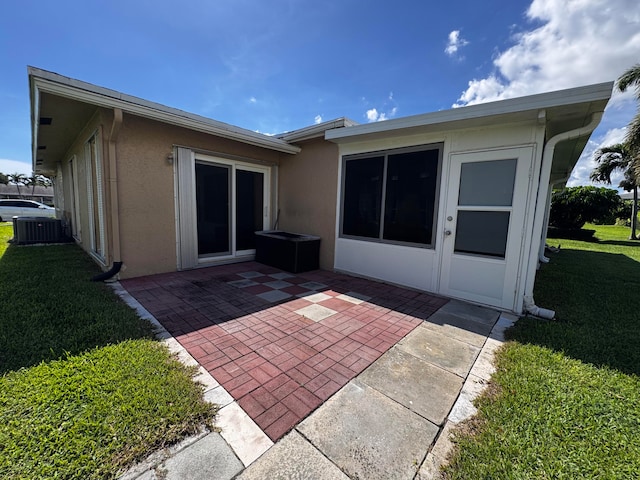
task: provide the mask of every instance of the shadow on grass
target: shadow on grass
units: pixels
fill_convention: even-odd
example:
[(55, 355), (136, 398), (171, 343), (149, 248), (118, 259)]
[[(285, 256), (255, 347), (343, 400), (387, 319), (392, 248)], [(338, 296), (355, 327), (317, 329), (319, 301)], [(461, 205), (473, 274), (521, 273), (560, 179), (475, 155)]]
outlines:
[(616, 240), (598, 240), (597, 243), (605, 245), (625, 246), (634, 247), (640, 247), (640, 240), (630, 240), (626, 241)]
[[(563, 352), (576, 359), (599, 366), (607, 366), (625, 373), (640, 375), (640, 323), (638, 311), (640, 303), (640, 263), (626, 255), (580, 250), (563, 249), (560, 253), (554, 256), (551, 263), (544, 265), (537, 274), (535, 297), (537, 305), (556, 310), (556, 321), (543, 321), (532, 318), (521, 319), (508, 334), (509, 338), (524, 343), (535, 344)], [(628, 242), (610, 241), (605, 243), (615, 245), (624, 245)]]
[(76, 354), (96, 347), (131, 339), (151, 337), (150, 325), (121, 302), (107, 285), (90, 281), (91, 277), (100, 271), (80, 248), (74, 245), (36, 246), (18, 246), (10, 245), (3, 254), (0, 247), (0, 374), (46, 361), (64, 357), (67, 353)]

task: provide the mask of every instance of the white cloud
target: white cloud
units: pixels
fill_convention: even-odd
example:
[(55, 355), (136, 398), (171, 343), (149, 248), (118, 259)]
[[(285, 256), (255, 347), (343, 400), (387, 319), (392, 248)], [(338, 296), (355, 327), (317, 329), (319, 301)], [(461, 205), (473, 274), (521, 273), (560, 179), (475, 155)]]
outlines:
[[(638, 53), (640, 49), (640, 4), (635, 0), (533, 0), (527, 12), (528, 18), (542, 25), (515, 35), (513, 46), (498, 54), (493, 63), (496, 70), (484, 78), (471, 80), (455, 106), (479, 103), (613, 80), (638, 61)], [(456, 38), (453, 31), (450, 35), (450, 46)]]
[(371, 108), (373, 109), (367, 110), (366, 115), (368, 122), (374, 122), (383, 121), (387, 119), (386, 113), (382, 112), (378, 112), (376, 108)]
[[(456, 107), (616, 80), (623, 72), (639, 61), (640, 43), (640, 5), (637, 0), (533, 0), (526, 14), (537, 26), (520, 32), (513, 37), (513, 45), (497, 54), (493, 62), (494, 70), (484, 77), (469, 81), (468, 87), (453, 106)], [(620, 142), (624, 128), (637, 108), (632, 93), (621, 94), (615, 91), (600, 126), (595, 132), (579, 160), (568, 183), (570, 186), (591, 184), (589, 176), (594, 166), (593, 154), (598, 148)], [(612, 177), (612, 187), (616, 186), (620, 179)]]
[(316, 115), (314, 118), (314, 124), (318, 124), (322, 123), (323, 120), (321, 115)]
[(32, 172), (32, 168), (30, 163), (26, 162), (8, 159), (0, 159), (0, 172), (6, 174), (21, 173), (30, 176)]
[(256, 98), (252, 96), (251, 98), (250, 96), (249, 103), (254, 104), (258, 103)]
[(467, 46), (469, 42), (460, 36), (460, 30), (454, 30), (449, 33), (448, 38), (448, 43), (445, 49), (445, 53), (450, 56), (454, 56), (458, 51), (462, 47)]

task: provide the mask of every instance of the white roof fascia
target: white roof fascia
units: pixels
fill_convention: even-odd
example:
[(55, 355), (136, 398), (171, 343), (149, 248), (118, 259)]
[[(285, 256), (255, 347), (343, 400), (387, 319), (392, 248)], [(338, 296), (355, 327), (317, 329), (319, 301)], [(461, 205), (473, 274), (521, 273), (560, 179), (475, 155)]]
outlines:
[(325, 132), (332, 129), (344, 127), (349, 127), (359, 125), (357, 122), (345, 117), (340, 117), (342, 118), (335, 119), (288, 132), (276, 135), (276, 137), (288, 142), (292, 142), (301, 141), (324, 136)]
[(432, 125), (505, 115), (529, 111), (538, 111), (542, 109), (609, 99), (612, 92), (613, 82), (606, 82), (587, 86), (533, 95), (468, 106), (441, 111), (354, 126), (343, 129), (328, 130), (325, 135), (326, 140), (338, 140), (356, 136)]
[(292, 154), (300, 152), (300, 148), (289, 144), (284, 140), (255, 132), (184, 111), (101, 87), (28, 66), (29, 75), (36, 94), (40, 92), (49, 93), (106, 108), (119, 108), (128, 113), (195, 130), (273, 150)]

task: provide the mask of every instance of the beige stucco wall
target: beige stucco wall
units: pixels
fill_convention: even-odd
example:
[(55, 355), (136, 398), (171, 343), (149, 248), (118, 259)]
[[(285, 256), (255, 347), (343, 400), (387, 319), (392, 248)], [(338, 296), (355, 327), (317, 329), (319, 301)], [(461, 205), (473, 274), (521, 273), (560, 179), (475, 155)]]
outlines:
[(264, 149), (143, 118), (125, 114), (117, 145), (117, 166), (120, 230), (122, 257), (125, 267), (121, 273), (122, 278), (174, 271), (177, 267), (176, 240), (176, 220), (174, 186), (174, 167), (166, 160), (173, 151), (173, 144), (275, 164), (286, 154)]
[(333, 269), (334, 263), (338, 162), (338, 146), (321, 138), (300, 143), (301, 152), (293, 156), (283, 157), (280, 163), (278, 181), (279, 189), (280, 229), (292, 232), (316, 235), (321, 237), (320, 264), (321, 269)]

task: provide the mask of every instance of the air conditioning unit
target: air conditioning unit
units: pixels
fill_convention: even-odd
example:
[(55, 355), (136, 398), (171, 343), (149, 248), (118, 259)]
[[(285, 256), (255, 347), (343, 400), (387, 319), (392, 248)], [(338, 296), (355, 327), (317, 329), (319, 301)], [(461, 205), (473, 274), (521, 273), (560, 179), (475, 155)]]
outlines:
[(13, 217), (13, 232), (14, 234), (13, 243), (18, 244), (55, 243), (66, 241), (63, 231), (61, 220), (52, 218), (42, 217)]

